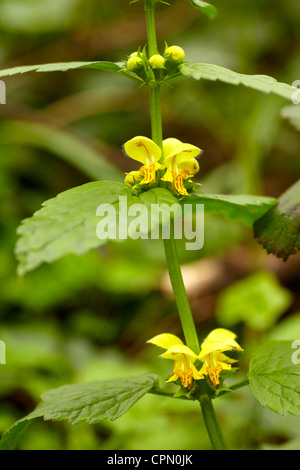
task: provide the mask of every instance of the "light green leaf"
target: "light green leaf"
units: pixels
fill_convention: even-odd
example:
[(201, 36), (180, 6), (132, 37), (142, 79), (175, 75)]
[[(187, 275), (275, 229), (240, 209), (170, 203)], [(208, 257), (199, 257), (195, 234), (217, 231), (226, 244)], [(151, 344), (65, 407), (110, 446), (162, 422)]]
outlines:
[(0, 449), (11, 449), (16, 446), (27, 425), (34, 419), (42, 417), (46, 420), (63, 421), (67, 421), (71, 424), (80, 424), (85, 422), (88, 424), (94, 424), (108, 418), (113, 421), (125, 414), (129, 409), (158, 383), (158, 376), (155, 374), (145, 374), (140, 376), (120, 379), (116, 379), (105, 381), (98, 381), (89, 383), (68, 385), (55, 389), (49, 391), (43, 394), (41, 403), (37, 409), (16, 423), (4, 433), (1, 440)]
[(196, 8), (199, 9), (207, 16), (211, 19), (213, 19), (217, 17), (218, 11), (216, 7), (208, 3), (201, 0), (190, 0), (191, 4)]
[(118, 72), (122, 69), (121, 64), (105, 61), (94, 61), (92, 62), (73, 62), (57, 63), (47, 64), (28, 66), (20, 66), (7, 69), (0, 70), (0, 77), (4, 77), (9, 76), (31, 72), (56, 72), (60, 71), (63, 72), (71, 70), (85, 68), (102, 70), (105, 71)]
[[(121, 183), (105, 182), (92, 182), (63, 192), (56, 197), (45, 202), (42, 209), (38, 211), (30, 218), (23, 221), (18, 229), (19, 238), (16, 245), (16, 255), (19, 262), (18, 274), (22, 275), (34, 269), (44, 262), (52, 262), (67, 254), (73, 253), (79, 255), (83, 254), (106, 243), (106, 240), (99, 239), (96, 234), (96, 228), (101, 219), (96, 213), (98, 206), (104, 204), (110, 204), (115, 208), (117, 219), (111, 222), (117, 224), (116, 231), (117, 235), (112, 239), (118, 239), (119, 196), (124, 197), (128, 208), (134, 204), (141, 204), (146, 207), (148, 215), (152, 204), (165, 204), (161, 219), (162, 224), (169, 214), (168, 208), (174, 204), (180, 208), (176, 198), (167, 190), (162, 188), (155, 188), (139, 195), (139, 196), (130, 188)], [(128, 217), (127, 224), (124, 228), (126, 236), (134, 217)], [(151, 219), (149, 226), (149, 230), (157, 226), (156, 221)]]
[(269, 211), (255, 222), (254, 227), (254, 234), (258, 242), (266, 249), (267, 253), (271, 253), (285, 261), (292, 255), (300, 251), (300, 179), (295, 184), (288, 189), (278, 200), (278, 205)]
[(281, 110), (281, 115), (283, 118), (288, 120), (296, 130), (300, 131), (300, 105), (294, 105), (286, 106)]
[(273, 198), (260, 196), (242, 195), (227, 195), (205, 194), (196, 194), (194, 195), (186, 196), (180, 201), (184, 204), (204, 204), (204, 213), (213, 212), (222, 214), (228, 218), (237, 219), (249, 226), (252, 226), (253, 222), (259, 218), (269, 210), (273, 206), (277, 203), (277, 200)]
[(272, 330), (268, 336), (269, 339), (276, 340), (296, 340), (300, 338), (300, 312), (290, 314), (285, 318), (274, 328)]
[(0, 134), (1, 144), (28, 145), (40, 148), (52, 153), (58, 156), (72, 165), (94, 180), (111, 180), (124, 181), (124, 176), (116, 167), (90, 146), (75, 135), (65, 130), (56, 130), (47, 125), (35, 122), (10, 121), (2, 124)]
[(264, 75), (249, 75), (237, 73), (226, 68), (214, 64), (198, 63), (188, 63), (181, 65), (180, 69), (182, 74), (187, 77), (191, 77), (197, 80), (204, 79), (213, 81), (220, 80), (220, 81), (234, 85), (242, 85), (259, 91), (265, 93), (273, 93), (278, 95), (291, 101), (293, 93), (295, 92), (296, 88), (284, 83), (277, 82), (274, 78)]
[(217, 316), (220, 323), (226, 327), (230, 327), (240, 322), (244, 322), (248, 326), (254, 330), (263, 331), (271, 327), (281, 315), (285, 312), (292, 302), (293, 299), (290, 291), (284, 288), (279, 284), (275, 275), (267, 271), (261, 271), (245, 278), (231, 285), (222, 291), (218, 298), (217, 307)]
[(292, 341), (269, 341), (260, 346), (254, 353), (251, 360), (249, 373), (248, 375), (251, 387), (256, 397), (260, 403), (275, 412), (282, 415), (289, 413), (293, 415), (300, 416), (300, 365), (292, 363), (292, 354), (296, 351), (292, 347)]

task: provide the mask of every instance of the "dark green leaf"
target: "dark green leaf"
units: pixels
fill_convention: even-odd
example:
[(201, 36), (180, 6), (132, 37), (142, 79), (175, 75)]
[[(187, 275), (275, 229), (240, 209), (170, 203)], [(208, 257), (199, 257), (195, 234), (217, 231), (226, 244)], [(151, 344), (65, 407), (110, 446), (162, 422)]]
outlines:
[(254, 234), (260, 244), (265, 248), (267, 252), (272, 254), (286, 261), (290, 255), (294, 254), (300, 250), (300, 179), (280, 197), (278, 206), (273, 208), (254, 223)]
[(191, 77), (197, 80), (204, 79), (214, 81), (219, 80), (234, 85), (242, 85), (259, 91), (265, 93), (274, 93), (291, 101), (293, 93), (295, 92), (296, 88), (284, 83), (277, 82), (274, 78), (264, 75), (248, 75), (237, 73), (226, 68), (218, 66), (218, 65), (202, 63), (188, 63), (182, 65), (180, 68), (181, 72), (184, 76)]
[(201, 10), (203, 13), (211, 19), (213, 19), (217, 16), (218, 12), (217, 8), (214, 6), (208, 3), (201, 0), (190, 0), (191, 4), (196, 8)]
[(59, 71), (64, 72), (70, 70), (85, 68), (93, 69), (97, 69), (105, 71), (118, 72), (122, 69), (120, 64), (111, 62), (103, 61), (96, 61), (92, 62), (72, 62), (47, 64), (28, 66), (20, 66), (7, 69), (0, 70), (0, 77), (4, 77), (9, 76), (31, 72), (57, 72)]
[(104, 419), (116, 420), (124, 414), (139, 400), (154, 387), (158, 382), (158, 376), (155, 374), (145, 374), (140, 376), (127, 378), (93, 382), (89, 383), (68, 385), (55, 389), (49, 391), (43, 394), (41, 403), (37, 409), (16, 423), (4, 433), (0, 445), (0, 449), (12, 449), (17, 445), (26, 427), (33, 419), (42, 417), (46, 420), (63, 421), (67, 421), (71, 424), (78, 424), (83, 423), (94, 424)]
[[(56, 197), (45, 202), (42, 209), (38, 211), (30, 218), (24, 220), (18, 229), (19, 239), (16, 246), (16, 255), (19, 262), (18, 274), (22, 275), (34, 269), (44, 262), (52, 262), (69, 253), (80, 255), (92, 249), (102, 245), (107, 242), (98, 238), (96, 234), (96, 227), (102, 217), (96, 215), (98, 206), (104, 204), (114, 205), (117, 217), (119, 213), (119, 196), (125, 197), (128, 208), (134, 204), (141, 204), (146, 207), (148, 214), (152, 204), (165, 204), (161, 222), (169, 215), (168, 208), (174, 204), (180, 207), (176, 199), (168, 190), (161, 188), (155, 188), (138, 195), (130, 188), (121, 183), (105, 182), (92, 182), (63, 192)], [(127, 235), (132, 218), (128, 217), (127, 225), (124, 229)], [(151, 220), (150, 228), (155, 227), (155, 221)], [(117, 235), (112, 239), (118, 239)]]
[(253, 222), (267, 212), (271, 207), (277, 203), (276, 199), (267, 197), (246, 195), (227, 195), (205, 194), (196, 194), (185, 197), (180, 201), (184, 204), (204, 204), (204, 210), (206, 213), (211, 212), (222, 214), (229, 218), (237, 219), (249, 226), (252, 226)]
[(258, 401), (264, 406), (266, 406), (276, 413), (283, 415), (287, 413), (294, 415), (300, 416), (300, 369), (299, 364), (292, 363), (292, 356), (295, 351), (292, 347), (292, 341), (269, 341), (260, 346), (254, 353), (251, 360), (249, 373), (248, 375), (251, 387)]

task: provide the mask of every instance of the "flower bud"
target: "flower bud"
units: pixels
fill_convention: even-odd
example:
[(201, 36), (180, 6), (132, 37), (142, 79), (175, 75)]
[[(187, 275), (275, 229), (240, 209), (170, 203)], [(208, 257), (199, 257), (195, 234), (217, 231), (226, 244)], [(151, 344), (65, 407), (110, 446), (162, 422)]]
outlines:
[(128, 173), (126, 173), (125, 182), (126, 185), (131, 187), (133, 186), (143, 179), (143, 174), (139, 171), (132, 171)]
[(137, 68), (141, 65), (143, 64), (143, 60), (140, 57), (136, 56), (130, 56), (130, 57), (127, 63), (127, 69), (129, 70), (133, 70)]
[(155, 54), (157, 55), (153, 55), (149, 60), (149, 63), (151, 67), (158, 69), (160, 69), (164, 67), (165, 61), (164, 57), (158, 54)]
[(176, 60), (184, 60), (185, 55), (184, 51), (181, 47), (177, 46), (170, 46), (172, 47), (168, 47), (165, 51), (165, 56), (171, 56), (171, 59)]

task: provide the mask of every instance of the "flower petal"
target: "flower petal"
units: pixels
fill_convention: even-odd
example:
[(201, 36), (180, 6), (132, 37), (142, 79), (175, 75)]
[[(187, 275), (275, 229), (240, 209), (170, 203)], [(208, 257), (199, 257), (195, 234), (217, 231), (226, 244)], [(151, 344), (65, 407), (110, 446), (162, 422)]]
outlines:
[(124, 150), (127, 155), (131, 158), (140, 162), (146, 165), (157, 162), (161, 158), (162, 152), (159, 146), (150, 139), (146, 137), (142, 136), (138, 136), (128, 141), (124, 145)]
[(168, 157), (176, 148), (177, 147), (183, 143), (179, 140), (175, 138), (168, 138), (163, 141), (163, 151), (164, 159), (168, 158)]
[(166, 352), (161, 355), (161, 357), (174, 360), (177, 361), (181, 361), (185, 355), (193, 364), (198, 358), (198, 357), (190, 348), (183, 344), (178, 344), (169, 348)]
[(173, 374), (169, 379), (164, 382), (166, 383), (176, 381), (178, 379), (178, 375), (177, 374)]
[(181, 345), (183, 345), (183, 343), (180, 338), (179, 338), (175, 335), (167, 333), (163, 334), (161, 334), (156, 336), (149, 340), (147, 342), (168, 350), (170, 348), (174, 346)]

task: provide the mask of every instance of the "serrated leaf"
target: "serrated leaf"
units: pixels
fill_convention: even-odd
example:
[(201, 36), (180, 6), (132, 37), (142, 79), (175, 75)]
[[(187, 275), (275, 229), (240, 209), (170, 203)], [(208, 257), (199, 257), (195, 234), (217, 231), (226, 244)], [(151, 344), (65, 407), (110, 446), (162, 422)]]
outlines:
[(300, 105), (291, 105), (289, 106), (285, 106), (281, 111), (281, 116), (285, 119), (287, 119), (296, 130), (300, 131)]
[(254, 227), (254, 235), (257, 240), (266, 250), (269, 254), (271, 253), (285, 261), (287, 260), (289, 256), (294, 254), (300, 250), (300, 179), (279, 198), (278, 206), (273, 208), (255, 222)]
[(282, 287), (278, 282), (276, 277), (273, 273), (266, 271), (262, 271), (253, 274), (231, 285), (222, 291), (218, 297), (217, 308), (217, 316), (220, 323), (226, 327), (231, 327), (243, 321), (249, 327), (257, 331), (263, 331), (271, 327), (276, 321), (287, 309), (291, 305), (293, 298), (290, 291)]
[(140, 376), (120, 379), (116, 379), (105, 381), (98, 381), (89, 383), (68, 385), (55, 389), (49, 391), (43, 394), (41, 403), (36, 410), (20, 420), (3, 434), (0, 444), (0, 449), (12, 449), (17, 445), (27, 425), (34, 419), (41, 417), (45, 420), (63, 421), (67, 421), (71, 424), (80, 424), (85, 422), (88, 424), (94, 424), (108, 418), (113, 421), (125, 414), (129, 409), (158, 383), (158, 376), (155, 374), (145, 374)]
[(250, 75), (242, 74), (232, 71), (231, 70), (217, 65), (204, 63), (188, 63), (180, 66), (181, 73), (185, 76), (193, 78), (197, 80), (204, 79), (214, 81), (219, 80), (226, 83), (234, 85), (242, 85), (259, 91), (265, 93), (273, 93), (278, 95), (291, 101), (293, 93), (295, 92), (296, 88), (284, 83), (279, 82), (275, 79), (269, 76), (263, 75)]
[(237, 219), (249, 226), (252, 226), (253, 222), (259, 218), (269, 210), (273, 206), (277, 203), (277, 199), (262, 196), (240, 195), (227, 195), (205, 194), (195, 194), (182, 198), (181, 203), (186, 204), (188, 203), (193, 204), (204, 204), (204, 211), (209, 212), (220, 213), (228, 218)]
[(196, 8), (199, 9), (207, 16), (211, 19), (213, 19), (217, 17), (218, 11), (216, 7), (208, 3), (201, 0), (190, 0), (191, 4)]
[[(119, 213), (119, 197), (125, 197), (128, 208), (134, 204), (142, 204), (148, 211), (152, 204), (164, 204), (165, 209), (162, 216), (162, 223), (168, 215), (168, 207), (174, 204), (180, 207), (176, 199), (168, 190), (161, 188), (155, 188), (138, 195), (130, 188), (123, 184), (119, 183), (97, 181), (80, 186), (61, 193), (56, 197), (45, 202), (42, 209), (38, 211), (30, 218), (23, 221), (18, 229), (19, 238), (16, 245), (16, 255), (19, 262), (18, 274), (22, 275), (34, 269), (44, 262), (52, 262), (69, 253), (81, 255), (104, 244), (107, 240), (99, 239), (96, 234), (96, 228), (101, 218), (96, 213), (98, 206), (104, 204), (114, 205), (117, 217)], [(128, 217), (127, 225), (124, 230), (128, 233), (131, 219)], [(151, 222), (151, 230), (155, 225), (155, 220)], [(118, 239), (117, 235), (114, 239)]]
[(293, 415), (300, 416), (300, 368), (299, 364), (293, 364), (292, 359), (292, 355), (295, 351), (292, 347), (292, 341), (270, 341), (265, 343), (256, 350), (252, 356), (249, 373), (248, 375), (251, 387), (256, 397), (260, 403), (275, 412), (282, 415), (289, 413)]
[(60, 71), (63, 72), (71, 70), (85, 68), (102, 70), (105, 71), (118, 72), (122, 69), (121, 64), (105, 61), (95, 61), (91, 62), (71, 62), (57, 63), (37, 65), (27, 66), (21, 66), (0, 70), (0, 77), (4, 77), (9, 76), (31, 72), (56, 72)]

